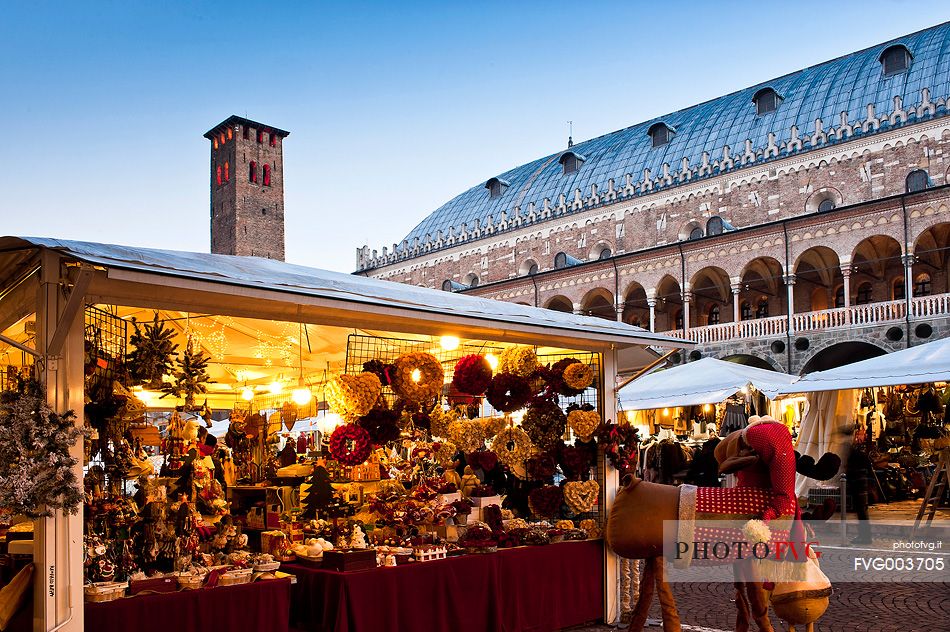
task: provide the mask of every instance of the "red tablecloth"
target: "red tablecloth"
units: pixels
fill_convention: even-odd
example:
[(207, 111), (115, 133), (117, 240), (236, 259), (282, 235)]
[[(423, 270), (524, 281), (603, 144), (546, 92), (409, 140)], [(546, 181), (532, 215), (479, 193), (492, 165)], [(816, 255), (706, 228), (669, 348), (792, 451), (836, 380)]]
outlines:
[(285, 578), (232, 586), (222, 586), (208, 589), (181, 591), (175, 593), (139, 595), (104, 603), (86, 603), (84, 629), (97, 632), (213, 632), (255, 632), (266, 631), (287, 632), (290, 603), (290, 580)]
[(307, 632), (410, 632), (451, 630), (455, 632), (548, 632), (597, 620), (602, 617), (604, 593), (602, 540), (594, 540), (501, 550), (493, 554), (463, 556), (437, 561), (412, 563), (396, 567), (344, 573), (320, 570), (296, 564), (284, 564), (281, 569), (296, 575), (298, 582), (292, 589), (291, 622), (294, 627)]

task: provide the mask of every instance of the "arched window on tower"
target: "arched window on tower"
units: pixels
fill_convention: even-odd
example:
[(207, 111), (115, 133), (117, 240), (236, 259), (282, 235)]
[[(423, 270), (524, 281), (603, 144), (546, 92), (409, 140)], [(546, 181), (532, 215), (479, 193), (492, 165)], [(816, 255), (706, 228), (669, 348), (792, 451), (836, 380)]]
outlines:
[(222, 185), (223, 181), (222, 174), (222, 169), (220, 165), (216, 168), (216, 182), (218, 186)]
[(273, 133), (270, 133), (269, 139), (269, 143), (271, 147), (275, 147), (277, 143), (277, 134)]
[(257, 164), (254, 160), (249, 163), (249, 167), (248, 178), (249, 182), (256, 183), (258, 182), (257, 168)]
[(230, 174), (229, 163), (227, 160), (224, 165), (224, 180), (225, 182), (229, 182), (230, 178)]
[(257, 133), (257, 142), (259, 143), (263, 143), (264, 141), (264, 134), (263, 130), (258, 130)]
[(233, 138), (233, 132), (232, 128), (229, 127), (227, 130), (227, 139), (230, 140)]
[(263, 167), (263, 186), (271, 186), (271, 170), (270, 165), (266, 164)]
[(906, 179), (906, 192), (911, 193), (922, 191), (930, 187), (929, 178), (927, 171), (920, 169), (916, 169), (909, 173)]
[(247, 125), (243, 125), (245, 126), (242, 126), (243, 130), (243, 137), (245, 140), (249, 139), (249, 133), (250, 129)]

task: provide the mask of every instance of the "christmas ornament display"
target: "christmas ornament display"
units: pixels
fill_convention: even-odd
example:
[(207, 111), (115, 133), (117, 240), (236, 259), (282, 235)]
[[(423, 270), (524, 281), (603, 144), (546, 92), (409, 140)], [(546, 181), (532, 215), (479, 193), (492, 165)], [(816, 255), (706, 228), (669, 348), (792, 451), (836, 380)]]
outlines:
[(338, 413), (345, 421), (351, 421), (368, 414), (378, 400), (382, 390), (382, 386), (378, 377), (372, 373), (364, 372), (357, 375), (341, 375), (328, 382), (326, 389), (327, 404), (333, 412)]
[(423, 352), (413, 352), (401, 355), (395, 360), (392, 376), (392, 388), (398, 396), (412, 403), (421, 403), (428, 402), (440, 396), (444, 382), (444, 371), (441, 364), (436, 357), (431, 354)]

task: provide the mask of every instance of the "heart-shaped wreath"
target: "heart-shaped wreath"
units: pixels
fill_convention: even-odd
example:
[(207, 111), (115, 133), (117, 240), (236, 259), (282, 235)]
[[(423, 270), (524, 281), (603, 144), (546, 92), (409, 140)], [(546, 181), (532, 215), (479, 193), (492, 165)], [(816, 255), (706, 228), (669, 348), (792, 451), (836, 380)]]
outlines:
[(586, 513), (592, 510), (599, 496), (600, 487), (597, 481), (593, 480), (579, 482), (569, 482), (565, 483), (563, 493), (565, 503), (572, 512), (576, 514)]
[(595, 410), (573, 410), (568, 413), (567, 422), (572, 431), (583, 441), (589, 441), (600, 425), (601, 421), (599, 413)]
[(326, 397), (329, 408), (348, 421), (352, 421), (370, 412), (382, 392), (382, 385), (379, 379), (375, 374), (365, 372), (358, 375), (341, 375), (328, 382), (326, 390)]

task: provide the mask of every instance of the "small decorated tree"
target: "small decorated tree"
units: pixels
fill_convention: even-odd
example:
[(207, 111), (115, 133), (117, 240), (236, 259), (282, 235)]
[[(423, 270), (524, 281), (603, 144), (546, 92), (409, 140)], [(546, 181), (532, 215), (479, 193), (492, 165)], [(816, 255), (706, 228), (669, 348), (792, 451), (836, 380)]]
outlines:
[(195, 406), (195, 395), (206, 393), (207, 389), (206, 385), (211, 381), (207, 371), (207, 367), (210, 357), (199, 350), (194, 350), (192, 340), (189, 338), (186, 348), (177, 361), (177, 367), (172, 375), (174, 381), (164, 384), (164, 390), (167, 395), (172, 395), (185, 398), (185, 410), (193, 410)]
[(35, 518), (52, 516), (54, 510), (61, 509), (67, 513), (75, 513), (83, 501), (82, 489), (73, 469), (78, 462), (68, 452), (83, 432), (72, 423), (76, 416), (70, 411), (59, 415), (48, 406), (42, 386), (34, 379), (18, 383), (18, 389), (0, 393), (0, 505), (13, 513)]
[(334, 499), (334, 492), (328, 471), (323, 466), (316, 466), (308, 482), (309, 486), (307, 495), (302, 502), (304, 510), (302, 514), (302, 518), (307, 519), (313, 519), (317, 517), (318, 511), (327, 509), (332, 503)]
[(129, 343), (135, 348), (126, 355), (126, 362), (133, 385), (142, 385), (151, 389), (158, 390), (163, 388), (162, 377), (172, 373), (178, 345), (173, 342), (174, 332), (159, 321), (158, 312), (156, 312), (152, 323), (141, 326), (133, 319), (134, 332), (129, 339)]

